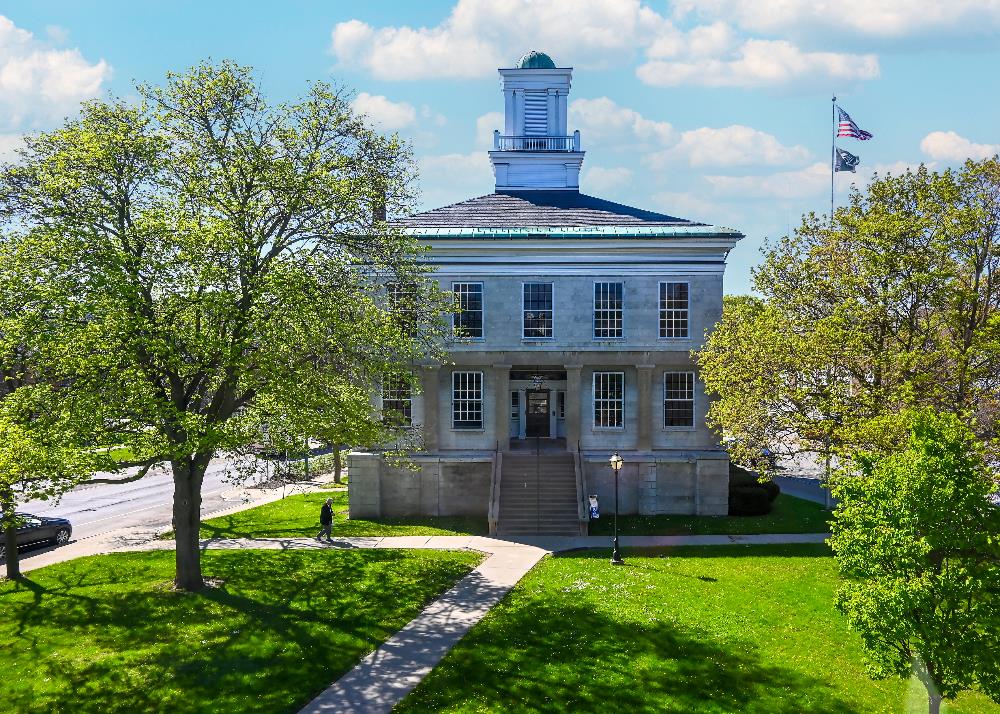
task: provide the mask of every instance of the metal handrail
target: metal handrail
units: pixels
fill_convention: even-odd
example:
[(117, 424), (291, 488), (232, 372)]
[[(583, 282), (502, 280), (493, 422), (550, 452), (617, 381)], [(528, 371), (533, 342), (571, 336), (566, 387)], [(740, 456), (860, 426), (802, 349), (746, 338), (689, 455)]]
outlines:
[(498, 530), (500, 490), (502, 471), (502, 453), (498, 440), (493, 462), (493, 470), (491, 481), (490, 502), (488, 512), (488, 526), (490, 535), (496, 535)]
[(589, 524), (589, 504), (588, 495), (586, 492), (583, 470), (583, 463), (580, 448), (580, 443), (578, 439), (576, 452), (574, 454), (574, 465), (576, 481), (578, 508), (578, 518), (581, 535), (587, 535)]
[(580, 151), (580, 136), (578, 131), (569, 136), (527, 135), (501, 135), (497, 130), (494, 134), (494, 150), (505, 151), (534, 151), (565, 152)]

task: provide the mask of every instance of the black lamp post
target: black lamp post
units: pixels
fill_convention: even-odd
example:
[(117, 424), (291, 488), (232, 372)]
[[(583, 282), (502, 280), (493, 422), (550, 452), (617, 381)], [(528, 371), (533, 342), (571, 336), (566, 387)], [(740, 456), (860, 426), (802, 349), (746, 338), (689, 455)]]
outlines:
[(611, 564), (616, 565), (622, 565), (624, 562), (620, 554), (617, 521), (619, 506), (619, 500), (618, 477), (623, 464), (621, 456), (615, 450), (610, 459), (610, 464), (614, 473), (615, 497), (613, 551), (611, 560)]

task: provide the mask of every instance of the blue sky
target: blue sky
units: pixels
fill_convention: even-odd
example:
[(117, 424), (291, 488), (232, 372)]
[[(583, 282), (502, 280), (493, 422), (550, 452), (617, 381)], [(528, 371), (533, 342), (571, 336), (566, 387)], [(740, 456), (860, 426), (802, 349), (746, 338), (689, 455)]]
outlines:
[(0, 156), (10, 151), (24, 133), (54, 127), (84, 99), (109, 92), (129, 96), (135, 81), (159, 82), (167, 70), (180, 70), (205, 58), (230, 58), (255, 67), (275, 100), (297, 96), (310, 79), (334, 79), (357, 91), (356, 106), (383, 129), (411, 138), (421, 169), (422, 206), (428, 208), (493, 191), (486, 146), (502, 108), (496, 66), (509, 66), (527, 49), (546, 50), (560, 66), (575, 67), (569, 126), (580, 129), (587, 154), (580, 186), (585, 192), (670, 214), (738, 228), (748, 236), (730, 256), (726, 292), (747, 292), (763, 239), (779, 237), (797, 224), (804, 210), (829, 211), (830, 93), (835, 92), (859, 125), (876, 135), (871, 142), (841, 140), (842, 147), (862, 157), (858, 174), (837, 174), (837, 196), (842, 201), (852, 180), (863, 185), (873, 170), (896, 172), (924, 161), (940, 169), (996, 152), (1000, 143), (1000, 98), (994, 73), (1000, 65), (1000, 0), (681, 0), (674, 2), (627, 0), (491, 0), (328, 2), (170, 2), (35, 0), (0, 4)]

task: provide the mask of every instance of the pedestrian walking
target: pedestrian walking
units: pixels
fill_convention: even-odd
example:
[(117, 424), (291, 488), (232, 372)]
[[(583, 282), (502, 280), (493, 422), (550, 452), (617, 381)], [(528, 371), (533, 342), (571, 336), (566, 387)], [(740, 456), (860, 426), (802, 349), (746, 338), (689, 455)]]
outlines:
[(321, 507), (320, 522), (322, 527), (320, 532), (316, 536), (316, 541), (321, 541), (325, 533), (327, 542), (333, 543), (331, 536), (333, 521), (332, 498), (327, 498), (326, 503)]

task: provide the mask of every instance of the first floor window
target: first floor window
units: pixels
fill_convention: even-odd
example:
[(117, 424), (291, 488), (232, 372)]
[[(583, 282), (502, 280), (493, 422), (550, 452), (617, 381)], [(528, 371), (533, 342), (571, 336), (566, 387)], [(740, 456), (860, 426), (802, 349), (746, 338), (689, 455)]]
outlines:
[(659, 287), (659, 338), (687, 338), (689, 334), (689, 283), (675, 282), (660, 282)]
[(523, 338), (529, 339), (538, 338), (553, 338), (553, 285), (549, 283), (523, 283)]
[(565, 418), (565, 399), (566, 393), (562, 391), (558, 391), (557, 403), (558, 407), (557, 412), (558, 418), (563, 419)]
[(383, 420), (389, 424), (405, 426), (410, 426), (412, 421), (411, 385), (402, 377), (386, 378), (383, 384), (382, 402), (383, 406)]
[(453, 429), (473, 429), (477, 430), (483, 428), (483, 372), (453, 372), (452, 391)]
[(664, 427), (694, 427), (694, 384), (695, 376), (693, 372), (666, 372), (664, 376)]
[(624, 372), (595, 372), (593, 376), (594, 420), (594, 426), (598, 428), (623, 428), (624, 396)]
[(452, 291), (455, 295), (459, 312), (453, 313), (453, 325), (455, 337), (471, 339), (483, 339), (483, 283), (452, 283)]
[(520, 418), (520, 406), (519, 391), (512, 391), (510, 403), (511, 407), (511, 420), (517, 420)]
[(593, 335), (594, 339), (614, 339), (623, 337), (623, 282), (596, 282), (594, 286)]

